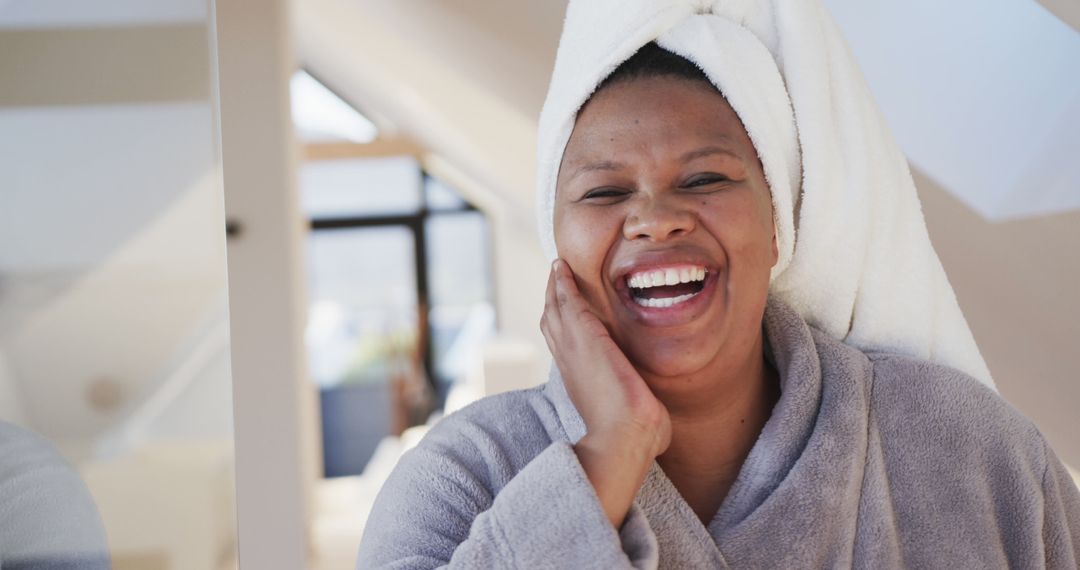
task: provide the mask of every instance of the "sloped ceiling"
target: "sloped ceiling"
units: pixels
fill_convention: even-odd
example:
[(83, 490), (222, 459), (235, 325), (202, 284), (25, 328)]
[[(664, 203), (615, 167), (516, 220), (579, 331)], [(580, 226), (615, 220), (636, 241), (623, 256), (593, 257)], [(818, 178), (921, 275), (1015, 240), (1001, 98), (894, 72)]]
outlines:
[(80, 0), (0, 0), (0, 28), (11, 29), (72, 28), (126, 26), (144, 26), (185, 22), (206, 22), (208, 3), (204, 0), (157, 0), (150, 2), (143, 0), (110, 0), (106, 2), (87, 2)]
[(896, 137), (914, 164), (987, 220), (1007, 220), (1080, 209), (1080, 162), (1073, 159), (1080, 144), (1080, 34), (1040, 5), (1030, 1), (984, 2), (979, 0), (872, 2), (856, 0), (825, 0), (844, 33)]

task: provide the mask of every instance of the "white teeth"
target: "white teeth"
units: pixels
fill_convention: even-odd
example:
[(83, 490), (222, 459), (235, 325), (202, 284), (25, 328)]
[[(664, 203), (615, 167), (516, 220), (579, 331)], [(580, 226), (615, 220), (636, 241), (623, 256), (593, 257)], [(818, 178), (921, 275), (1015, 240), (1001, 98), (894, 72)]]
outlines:
[(627, 285), (632, 288), (641, 289), (659, 286), (667, 286), (705, 280), (706, 271), (704, 267), (681, 267), (677, 268), (669, 268), (635, 273), (628, 278)]
[(675, 297), (663, 298), (634, 298), (635, 302), (642, 306), (653, 308), (667, 308), (684, 302), (697, 295), (699, 293), (693, 293), (689, 294), (686, 294)]
[[(627, 286), (636, 289), (643, 289), (660, 286), (668, 286), (704, 280), (707, 272), (704, 267), (682, 266), (676, 267), (652, 270), (635, 273), (627, 278)], [(695, 292), (672, 297), (660, 297), (646, 298), (633, 296), (634, 301), (641, 306), (652, 308), (667, 308), (683, 303), (696, 296), (699, 292)]]

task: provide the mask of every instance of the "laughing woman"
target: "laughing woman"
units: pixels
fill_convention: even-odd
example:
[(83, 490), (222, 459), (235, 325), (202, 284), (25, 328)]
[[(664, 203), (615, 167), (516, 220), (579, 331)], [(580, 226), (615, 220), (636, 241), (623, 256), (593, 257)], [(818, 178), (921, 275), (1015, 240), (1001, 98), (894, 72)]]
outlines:
[(571, 2), (540, 130), (539, 183), (542, 234), (553, 261), (541, 327), (555, 360), (550, 380), (542, 387), (487, 398), (443, 420), (400, 462), (381, 492), (365, 529), (358, 568), (459, 568), (1076, 568), (1080, 559), (1080, 495), (1035, 426), (999, 398), (929, 242), (907, 165), (878, 115), (850, 55), (818, 1), (588, 1)]

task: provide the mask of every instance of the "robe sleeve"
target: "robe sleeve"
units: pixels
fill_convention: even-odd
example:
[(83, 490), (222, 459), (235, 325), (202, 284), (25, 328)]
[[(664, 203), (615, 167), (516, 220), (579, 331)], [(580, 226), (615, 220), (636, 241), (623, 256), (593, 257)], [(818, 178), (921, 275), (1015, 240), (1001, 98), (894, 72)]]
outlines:
[(1044, 500), (1043, 542), (1046, 559), (1046, 568), (1050, 570), (1073, 570), (1080, 567), (1080, 494), (1070, 475), (1064, 466), (1044, 441), (1047, 466), (1042, 481)]
[(58, 570), (108, 570), (111, 565), (105, 530), (93, 499), (78, 472), (59, 452), (49, 440), (35, 433), (0, 421), (0, 568), (7, 570), (51, 569)]
[(490, 456), (477, 461), (478, 455), (437, 448), (415, 449), (404, 456), (381, 491), (367, 523), (356, 568), (397, 568), (418, 569), (441, 568), (620, 568), (656, 569), (658, 562), (658, 545), (641, 510), (634, 506), (618, 534), (608, 521), (594, 490), (569, 443), (559, 441), (550, 444), (520, 470), (493, 496), (487, 479), (500, 461)]

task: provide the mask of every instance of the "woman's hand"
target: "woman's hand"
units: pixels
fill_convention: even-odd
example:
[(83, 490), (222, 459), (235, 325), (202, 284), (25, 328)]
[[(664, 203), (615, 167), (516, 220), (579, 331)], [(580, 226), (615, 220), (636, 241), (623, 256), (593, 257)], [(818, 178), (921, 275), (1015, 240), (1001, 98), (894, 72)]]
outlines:
[(569, 266), (561, 260), (555, 260), (547, 287), (545, 311), (541, 320), (541, 329), (561, 374), (569, 395), (583, 419), (587, 429), (587, 435), (575, 445), (575, 451), (609, 518), (616, 529), (620, 527), (652, 461), (669, 446), (671, 435), (671, 423), (667, 410), (654, 395), (580, 294)]

